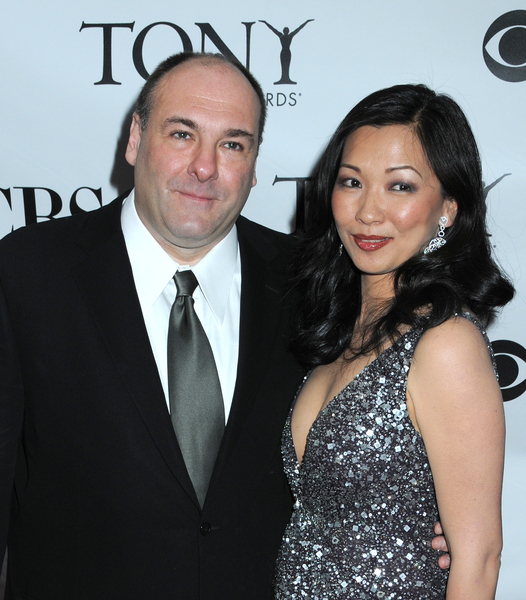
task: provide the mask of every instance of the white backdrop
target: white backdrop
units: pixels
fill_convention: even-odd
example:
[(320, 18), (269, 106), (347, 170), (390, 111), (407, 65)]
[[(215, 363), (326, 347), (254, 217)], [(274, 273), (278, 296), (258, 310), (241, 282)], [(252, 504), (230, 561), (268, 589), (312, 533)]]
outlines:
[[(254, 72), (266, 92), (270, 117), (258, 163), (258, 182), (244, 211), (245, 216), (285, 232), (293, 226), (296, 197), (322, 146), (351, 106), (368, 93), (396, 83), (421, 82), (453, 96), (466, 111), (480, 145), (486, 185), (491, 188), (488, 193), (491, 231), (498, 258), (517, 286), (517, 297), (488, 333), (496, 345), (505, 397), (508, 433), (503, 505), (505, 546), (497, 599), (502, 600), (526, 600), (524, 532), (526, 528), (524, 501), (526, 493), (526, 382), (526, 277), (521, 264), (525, 244), (526, 136), (526, 2), (521, 6), (509, 0), (411, 0), (359, 2), (355, 0), (244, 0), (184, 2), (179, 0), (126, 1), (19, 0), (11, 3), (3, 2), (0, 73), (2, 85), (0, 189), (0, 237), (29, 222), (69, 214), (72, 207), (88, 211), (108, 202), (132, 185), (132, 174), (122, 157), (132, 104), (143, 82), (141, 71), (151, 72), (160, 60), (183, 49), (231, 52)], [(291, 55), (289, 79), (280, 59), (282, 32), (289, 35)]]

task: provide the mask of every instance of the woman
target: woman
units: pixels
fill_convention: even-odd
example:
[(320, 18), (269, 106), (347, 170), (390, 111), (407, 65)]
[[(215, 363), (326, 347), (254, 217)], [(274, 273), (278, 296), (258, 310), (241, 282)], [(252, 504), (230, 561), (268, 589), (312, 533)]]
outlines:
[[(502, 480), (504, 436), (503, 408), (488, 339), (483, 331), (498, 308), (512, 299), (513, 290), (492, 259), (485, 223), (485, 206), (479, 156), (470, 126), (456, 102), (421, 85), (402, 85), (376, 92), (359, 103), (341, 123), (317, 165), (309, 198), (297, 287), (300, 298), (293, 349), (311, 371), (298, 394), (283, 436), (284, 463), (296, 500), (293, 517), (284, 536), (277, 567), (276, 598), (413, 599), (482, 600), (494, 598), (501, 553), (500, 499)], [(437, 566), (437, 556), (428, 543), (440, 518), (452, 558), (449, 576)]]

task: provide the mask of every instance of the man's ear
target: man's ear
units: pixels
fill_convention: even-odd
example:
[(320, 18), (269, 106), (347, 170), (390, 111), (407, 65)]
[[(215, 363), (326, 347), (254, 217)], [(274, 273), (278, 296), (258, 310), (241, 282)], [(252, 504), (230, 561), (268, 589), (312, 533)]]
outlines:
[(132, 120), (130, 128), (130, 133), (125, 155), (127, 161), (130, 165), (135, 166), (136, 161), (142, 135), (141, 122), (139, 115), (135, 112), (132, 117)]

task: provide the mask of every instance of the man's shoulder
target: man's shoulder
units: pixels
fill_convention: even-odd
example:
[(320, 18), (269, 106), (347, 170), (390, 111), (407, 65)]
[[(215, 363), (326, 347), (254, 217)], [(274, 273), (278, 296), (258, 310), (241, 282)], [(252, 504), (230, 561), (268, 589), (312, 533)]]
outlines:
[(0, 253), (23, 252), (32, 252), (39, 248), (44, 249), (54, 244), (58, 245), (67, 244), (73, 241), (78, 242), (92, 229), (97, 232), (104, 232), (105, 229), (113, 227), (119, 222), (120, 208), (122, 204), (122, 198), (118, 198), (109, 204), (93, 211), (52, 219), (47, 221), (28, 225), (13, 231), (0, 240)]
[(240, 215), (236, 223), (239, 238), (241, 243), (246, 242), (251, 243), (262, 248), (273, 248), (279, 252), (290, 252), (296, 242), (295, 236), (291, 234), (287, 234), (274, 230), (250, 220)]
[(23, 227), (10, 233), (0, 241), (0, 276), (3, 281), (34, 277), (38, 274), (65, 273), (98, 248), (104, 249), (113, 239), (120, 243), (118, 236), (122, 236), (122, 247), (124, 243), (120, 221), (121, 203), (118, 199), (113, 202), (93, 211), (55, 219)]

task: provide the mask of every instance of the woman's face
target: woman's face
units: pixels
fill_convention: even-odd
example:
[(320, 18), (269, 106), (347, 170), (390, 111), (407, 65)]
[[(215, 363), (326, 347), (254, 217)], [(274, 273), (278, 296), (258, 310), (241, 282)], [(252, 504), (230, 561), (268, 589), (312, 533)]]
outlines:
[(457, 207), (456, 201), (443, 198), (438, 180), (427, 160), (419, 141), (410, 128), (402, 125), (389, 125), (379, 128), (368, 126), (361, 127), (348, 137), (344, 147), (341, 163), (332, 196), (332, 209), (339, 236), (353, 262), (363, 275), (384, 278), (411, 257), (419, 253), (436, 234), (440, 216), (447, 216), (449, 227), (455, 218)]

